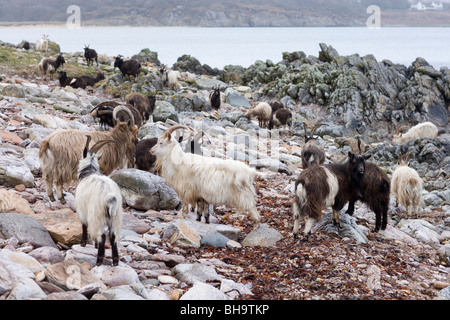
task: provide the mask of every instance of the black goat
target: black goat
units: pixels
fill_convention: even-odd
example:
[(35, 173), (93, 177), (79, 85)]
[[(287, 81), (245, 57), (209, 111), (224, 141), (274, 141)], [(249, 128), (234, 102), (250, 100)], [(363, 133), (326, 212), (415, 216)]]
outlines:
[(137, 77), (141, 71), (141, 65), (138, 60), (135, 59), (125, 60), (125, 62), (121, 56), (116, 56), (114, 64), (114, 68), (119, 68), (123, 76), (132, 76)]
[(88, 67), (91, 62), (92, 66), (95, 59), (97, 65), (98, 67), (98, 56), (96, 50), (92, 49), (89, 48), (90, 45), (86, 46), (85, 44), (84, 52), (84, 56), (87, 62)]
[(98, 73), (98, 74), (95, 78), (91, 76), (87, 75), (78, 77), (68, 77), (65, 71), (59, 71), (59, 78), (60, 86), (63, 87), (68, 86), (68, 85), (74, 88), (81, 88), (85, 89), (88, 86), (93, 86), (99, 81), (105, 78), (103, 74), (102, 73)]
[(279, 109), (285, 108), (284, 107), (284, 106), (282, 102), (280, 100), (276, 99), (272, 99), (271, 101), (270, 99), (269, 105), (271, 106), (272, 110), (272, 112), (274, 112), (278, 110)]
[(355, 155), (349, 151), (349, 158), (347, 162), (339, 164), (315, 165), (307, 168), (300, 174), (295, 184), (295, 198), (293, 202), (293, 209), (294, 223), (293, 234), (296, 239), (299, 227), (301, 218), (305, 218), (304, 236), (309, 237), (313, 223), (320, 220), (322, 216), (322, 210), (329, 206), (332, 206), (332, 219), (334, 224), (340, 227), (340, 211), (347, 202), (354, 197), (357, 187), (364, 178), (365, 172), (365, 160), (371, 156)]
[(213, 91), (209, 94), (210, 106), (211, 104), (212, 109), (217, 110), (220, 108), (221, 102), (220, 86), (216, 86), (218, 87), (213, 87)]

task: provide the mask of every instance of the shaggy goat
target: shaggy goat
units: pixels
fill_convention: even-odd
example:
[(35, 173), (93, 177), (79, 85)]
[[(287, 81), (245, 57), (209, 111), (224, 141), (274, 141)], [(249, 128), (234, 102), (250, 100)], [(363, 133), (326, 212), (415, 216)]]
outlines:
[(279, 109), (285, 108), (284, 107), (283, 103), (279, 100), (277, 99), (273, 99), (269, 101), (270, 107), (271, 105), (272, 113), (278, 110)]
[(406, 209), (406, 213), (408, 217), (411, 212), (409, 207), (412, 207), (413, 217), (417, 217), (418, 209), (420, 205), (421, 200), (422, 186), (422, 180), (416, 170), (412, 168), (408, 167), (408, 162), (410, 154), (408, 154), (403, 164), (402, 162), (402, 155), (399, 156), (398, 163), (397, 167), (393, 173), (392, 177), (391, 192), (395, 195), (396, 199), (396, 207), (400, 202)]
[(87, 75), (78, 77), (68, 77), (65, 71), (59, 71), (59, 78), (60, 86), (63, 87), (68, 86), (68, 85), (74, 88), (82, 88), (84, 89), (88, 86), (93, 86), (99, 81), (104, 79), (105, 78), (103, 73), (98, 73), (98, 74), (95, 78), (91, 76)]
[(136, 146), (135, 159), (135, 166), (137, 169), (150, 172), (154, 174), (158, 174), (155, 164), (156, 160), (156, 156), (150, 153), (151, 148), (155, 146), (158, 140), (157, 138), (150, 138), (148, 139), (144, 139), (138, 142)]
[(131, 95), (127, 98), (127, 104), (129, 104), (133, 106), (138, 110), (142, 116), (143, 120), (147, 121), (154, 111), (156, 99), (154, 95), (149, 95), (145, 98), (142, 94), (136, 93)]
[(211, 88), (214, 89), (210, 92), (209, 97), (209, 101), (212, 108), (212, 109), (217, 110), (219, 110), (221, 103), (221, 97), (220, 86), (219, 86)]
[(250, 120), (252, 116), (256, 116), (258, 120), (259, 126), (259, 127), (263, 128), (267, 128), (268, 124), (268, 122), (270, 119), (272, 111), (272, 109), (268, 103), (264, 102), (260, 102), (256, 107), (248, 111), (245, 116), (249, 120)]
[(276, 111), (271, 113), (270, 119), (268, 125), (268, 129), (271, 130), (275, 127), (276, 128), (280, 127), (281, 126), (286, 126), (289, 130), (292, 124), (292, 115), (291, 111), (285, 108), (281, 108), (276, 110)]
[(86, 46), (85, 44), (84, 52), (84, 56), (87, 62), (88, 67), (89, 66), (91, 62), (92, 66), (95, 59), (97, 65), (98, 67), (98, 56), (96, 50), (92, 49), (89, 48), (90, 45)]
[(124, 77), (127, 76), (134, 76), (135, 78), (140, 74), (141, 70), (141, 65), (138, 60), (135, 59), (125, 60), (125, 62), (121, 56), (116, 56), (114, 64), (114, 68), (118, 67)]
[(38, 51), (46, 53), (48, 50), (49, 36), (47, 35), (43, 35), (42, 39), (39, 39), (36, 43), (35, 48), (36, 46), (36, 51)]
[(53, 194), (53, 182), (56, 181), (56, 190), (58, 199), (64, 204), (63, 183), (69, 183), (77, 179), (77, 170), (79, 162), (79, 155), (83, 152), (85, 137), (87, 134), (91, 135), (94, 143), (100, 140), (116, 140), (120, 143), (106, 146), (103, 150), (103, 156), (100, 160), (100, 169), (103, 174), (108, 175), (115, 169), (126, 166), (133, 168), (134, 164), (135, 146), (137, 142), (138, 128), (129, 121), (126, 123), (118, 123), (111, 131), (103, 132), (76, 130), (63, 130), (54, 132), (41, 142), (39, 153), (39, 159), (43, 176), (47, 186), (46, 190), (48, 196), (51, 201), (55, 201)]
[(303, 170), (313, 165), (318, 164), (323, 164), (325, 160), (325, 150), (316, 138), (314, 138), (314, 133), (316, 129), (320, 126), (325, 125), (321, 123), (315, 125), (311, 130), (310, 135), (308, 135), (307, 130), (307, 126), (304, 122), (305, 140), (305, 146), (303, 147), (301, 156), (302, 160), (302, 164)]
[(120, 236), (122, 217), (122, 196), (121, 191), (117, 184), (108, 177), (100, 173), (99, 160), (103, 154), (97, 154), (98, 150), (104, 145), (108, 143), (118, 143), (114, 140), (103, 140), (98, 142), (89, 150), (90, 135), (88, 135), (86, 144), (83, 154), (83, 159), (79, 160), (78, 173), (79, 183), (76, 189), (74, 204), (82, 225), (82, 235), (81, 246), (85, 248), (87, 241), (88, 235), (98, 243), (98, 249), (96, 265), (102, 265), (104, 259), (105, 253), (106, 230), (108, 229), (112, 252), (113, 266), (117, 266), (119, 262), (119, 258), (116, 239), (116, 235)]
[(179, 72), (177, 71), (172, 70), (168, 71), (164, 68), (166, 67), (164, 66), (160, 68), (160, 76), (163, 86), (164, 87), (168, 87), (172, 90), (176, 90), (177, 91), (181, 86), (181, 85), (178, 81)]
[(133, 123), (139, 128), (143, 124), (143, 119), (141, 114), (139, 110), (129, 103), (124, 105), (118, 102), (114, 101), (105, 101), (96, 106), (89, 114), (94, 117), (98, 117), (100, 121), (99, 120), (101, 127), (114, 127), (117, 123), (121, 122), (125, 122), (129, 120)]
[(50, 75), (50, 78), (53, 79), (53, 75), (59, 67), (63, 65), (65, 62), (65, 58), (60, 53), (56, 59), (56, 60), (49, 58), (44, 58), (40, 61), (39, 66), (39, 68), (43, 76), (47, 76), (47, 71)]
[(181, 128), (193, 130), (186, 126), (176, 125), (166, 130), (151, 151), (157, 158), (156, 162), (168, 184), (173, 187), (183, 203), (182, 217), (186, 216), (188, 209), (188, 205), (195, 206), (198, 202), (218, 205), (235, 206), (240, 210), (249, 212), (250, 217), (253, 221), (253, 229), (259, 228), (260, 216), (256, 208), (255, 191), (253, 184), (253, 180), (257, 172), (243, 163), (235, 160), (225, 160), (186, 153), (182, 149), (180, 145), (172, 135), (173, 131)]
[(346, 213), (353, 216), (355, 203), (358, 199), (359, 200), (367, 204), (370, 209), (375, 213), (376, 218), (375, 227), (371, 232), (378, 232), (380, 229), (385, 231), (387, 224), (387, 214), (389, 205), (390, 183), (389, 178), (385, 172), (373, 162), (366, 162), (365, 167), (365, 172), (359, 194), (355, 191), (350, 199)]
[(436, 138), (438, 134), (438, 129), (433, 123), (429, 122), (423, 122), (425, 123), (420, 123), (413, 127), (409, 129), (407, 133), (401, 134), (401, 130), (409, 126), (400, 126), (396, 131), (392, 141), (395, 144), (403, 144), (410, 140), (420, 138), (430, 137), (431, 138)]
[(310, 235), (312, 226), (315, 221), (320, 221), (322, 216), (322, 212), (326, 207), (331, 206), (333, 223), (340, 228), (340, 211), (347, 202), (352, 196), (359, 181), (363, 179), (365, 172), (365, 160), (371, 156), (359, 155), (355, 155), (350, 151), (347, 163), (339, 164), (315, 165), (304, 170), (299, 176), (295, 184), (295, 197), (292, 208), (294, 219), (294, 223), (293, 234), (295, 239), (297, 236), (301, 218), (305, 219), (305, 227), (303, 232), (306, 238)]

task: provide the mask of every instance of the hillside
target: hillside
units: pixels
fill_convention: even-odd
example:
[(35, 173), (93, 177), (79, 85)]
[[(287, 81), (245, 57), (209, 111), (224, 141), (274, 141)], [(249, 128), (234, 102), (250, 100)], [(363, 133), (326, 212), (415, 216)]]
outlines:
[[(369, 16), (366, 12), (368, 5), (379, 5), (382, 11), (383, 25), (431, 26), (448, 25), (450, 11), (432, 12), (410, 12), (407, 0), (397, 1), (382, 0), (374, 1), (363, 0), (359, 1), (351, 0), (314, 1), (251, 0), (243, 2), (232, 0), (215, 1), (199, 0), (190, 1), (182, 0), (171, 0), (163, 2), (154, 0), (148, 1), (117, 1), (81, 0), (76, 3), (81, 9), (81, 25), (181, 26), (220, 27), (299, 27), (308, 26), (312, 27), (323, 26), (364, 26)], [(18, 1), (3, 3), (0, 9), (0, 25), (43, 24), (58, 24), (65, 23), (70, 15), (65, 11), (74, 1), (43, 0), (38, 2), (30, 0), (16, 0)]]

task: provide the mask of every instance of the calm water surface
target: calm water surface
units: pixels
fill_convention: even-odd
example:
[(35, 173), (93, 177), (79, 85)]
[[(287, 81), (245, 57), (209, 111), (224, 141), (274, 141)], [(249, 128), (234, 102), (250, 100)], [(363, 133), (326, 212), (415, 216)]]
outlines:
[(83, 27), (79, 29), (57, 28), (19, 27), (15, 28), (0, 28), (0, 40), (16, 44), (23, 40), (34, 42), (44, 34), (48, 34), (51, 40), (59, 44), (63, 52), (82, 51), (85, 43), (100, 52), (112, 56), (120, 54), (130, 56), (145, 48), (158, 52), (159, 61), (171, 67), (182, 54), (189, 54), (197, 58), (201, 63), (220, 68), (228, 64), (240, 65), (247, 67), (256, 61), (269, 59), (276, 63), (282, 60), (282, 52), (304, 51), (308, 55), (318, 56), (319, 43), (323, 42), (334, 47), (342, 55), (350, 55), (356, 53), (360, 55), (373, 54), (379, 61), (385, 59), (408, 66), (418, 57), (423, 57), (436, 68), (445, 66), (450, 67), (450, 28), (384, 28), (372, 30), (367, 28), (198, 28), (176, 27)]

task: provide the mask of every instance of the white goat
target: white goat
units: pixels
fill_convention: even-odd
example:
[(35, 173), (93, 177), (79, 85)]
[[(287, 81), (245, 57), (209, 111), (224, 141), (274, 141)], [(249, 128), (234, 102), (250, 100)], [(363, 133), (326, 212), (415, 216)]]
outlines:
[(39, 39), (36, 43), (36, 51), (38, 51), (46, 53), (48, 50), (48, 42), (49, 36), (47, 35), (43, 35), (42, 39)]
[(401, 130), (409, 126), (400, 126), (396, 131), (393, 138), (393, 144), (403, 144), (413, 139), (429, 137), (432, 138), (436, 138), (438, 134), (438, 129), (433, 123), (429, 122), (424, 122), (417, 125), (409, 129), (407, 133), (401, 134)]
[(268, 123), (270, 119), (272, 113), (272, 109), (270, 105), (268, 103), (264, 102), (260, 102), (256, 107), (248, 111), (245, 116), (246, 116), (248, 120), (250, 120), (252, 116), (256, 116), (258, 120), (260, 128), (266, 128), (268, 127)]
[(171, 70), (169, 71), (165, 69), (165, 65), (159, 70), (160, 72), (160, 77), (164, 87), (168, 87), (173, 90), (179, 90), (177, 89), (181, 87), (181, 85), (178, 81), (180, 74), (178, 71)]
[(87, 234), (98, 243), (97, 265), (101, 265), (103, 262), (105, 251), (106, 230), (109, 230), (109, 238), (112, 249), (113, 266), (117, 266), (119, 261), (117, 244), (115, 239), (116, 235), (120, 235), (122, 219), (122, 197), (120, 189), (116, 183), (108, 177), (100, 173), (100, 168), (98, 160), (102, 155), (96, 153), (105, 143), (118, 142), (114, 140), (103, 140), (98, 142), (88, 151), (91, 136), (87, 135), (87, 139), (86, 146), (83, 152), (83, 159), (79, 161), (78, 173), (80, 181), (75, 192), (75, 206), (82, 225), (82, 235), (81, 246), (85, 247), (87, 240)]
[(235, 206), (240, 210), (249, 212), (250, 217), (253, 221), (253, 229), (259, 228), (260, 216), (256, 208), (256, 193), (253, 184), (253, 180), (257, 172), (243, 163), (235, 160), (225, 160), (201, 156), (196, 154), (185, 153), (178, 142), (171, 135), (173, 131), (184, 128), (192, 131), (188, 126), (176, 125), (166, 130), (151, 151), (156, 157), (156, 165), (161, 171), (168, 184), (172, 186), (184, 204), (181, 216), (187, 215), (188, 205), (194, 206), (198, 203), (205, 203), (217, 205)]
[(413, 216), (417, 218), (418, 209), (420, 205), (421, 200), (422, 186), (422, 180), (418, 174), (417, 171), (412, 168), (408, 167), (409, 153), (406, 158), (404, 163), (402, 163), (402, 156), (401, 154), (398, 160), (398, 165), (392, 175), (391, 192), (395, 195), (396, 199), (396, 207), (400, 202), (406, 209), (407, 217), (411, 211), (410, 212), (410, 207), (412, 207)]

